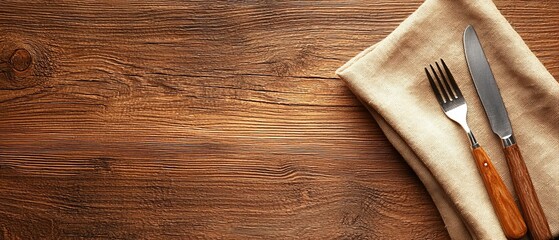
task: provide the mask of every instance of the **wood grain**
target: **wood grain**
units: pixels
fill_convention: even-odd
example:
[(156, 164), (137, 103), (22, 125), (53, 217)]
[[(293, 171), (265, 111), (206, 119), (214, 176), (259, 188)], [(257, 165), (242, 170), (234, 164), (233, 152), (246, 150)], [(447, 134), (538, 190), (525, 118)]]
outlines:
[[(448, 235), (433, 203), (417, 178), (387, 141), (375, 122), (334, 73), (337, 68), (363, 49), (382, 39), (421, 4), (420, 0), (408, 1), (382, 0), (378, 1), (145, 1), (65, 2), (1, 1), (0, 7), (0, 111), (0, 239), (283, 239), (447, 239)], [(555, 78), (559, 76), (558, 7), (555, 1), (500, 1), (496, 4)]]
[(534, 240), (548, 240), (553, 238), (544, 212), (541, 206), (532, 182), (527, 168), (519, 148), (517, 144), (514, 144), (503, 149), (506, 157), (514, 187), (519, 199), (519, 202), (531, 234)]
[(527, 231), (527, 228), (523, 218), (510, 191), (508, 190), (501, 177), (495, 168), (490, 158), (482, 147), (477, 147), (472, 149), (472, 153), (474, 156), (476, 166), (483, 180), (483, 182), (487, 191), (496, 214), (505, 236), (509, 239), (519, 239), (525, 235)]

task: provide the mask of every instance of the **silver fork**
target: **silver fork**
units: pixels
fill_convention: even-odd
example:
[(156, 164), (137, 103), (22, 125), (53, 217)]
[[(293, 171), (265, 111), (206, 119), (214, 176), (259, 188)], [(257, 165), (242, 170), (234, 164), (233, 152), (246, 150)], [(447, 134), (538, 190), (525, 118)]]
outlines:
[(437, 85), (426, 67), (425, 70), (434, 93), (435, 93), (437, 99), (447, 117), (458, 123), (466, 132), (473, 148), (479, 147), (479, 145), (467, 123), (467, 104), (450, 71), (442, 59), (441, 60), (446, 73), (446, 78), (438, 63), (435, 63), (440, 75), (440, 79), (431, 63), (430, 68), (437, 81)]
[(431, 63), (429, 66), (431, 73), (426, 66), (425, 71), (433, 91), (439, 103), (447, 117), (459, 124), (466, 132), (470, 141), (472, 150), (478, 170), (482, 178), (496, 214), (499, 220), (504, 233), (509, 238), (516, 239), (522, 237), (526, 232), (527, 228), (518, 208), (514, 201), (511, 193), (509, 192), (485, 151), (478, 143), (467, 123), (467, 105), (465, 99), (449, 69), (441, 58), (444, 73), (438, 62), (435, 63), (438, 73)]

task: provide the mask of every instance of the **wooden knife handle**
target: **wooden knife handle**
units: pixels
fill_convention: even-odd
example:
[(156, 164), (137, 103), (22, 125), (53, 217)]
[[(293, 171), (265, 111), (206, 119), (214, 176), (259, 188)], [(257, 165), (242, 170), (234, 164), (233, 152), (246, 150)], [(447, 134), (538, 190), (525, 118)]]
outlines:
[(505, 236), (510, 239), (518, 239), (524, 236), (527, 231), (526, 225), (511, 193), (509, 192), (500, 176), (493, 165), (488, 155), (482, 147), (477, 147), (472, 150), (474, 157), (476, 161), (476, 165), (479, 171), (493, 206), (493, 208), (499, 220)]
[(519, 198), (520, 204), (533, 239), (538, 240), (545, 240), (552, 239), (552, 235), (547, 221), (542, 208), (540, 204), (528, 171), (517, 144), (512, 145), (504, 148), (504, 152), (507, 160), (511, 176), (515, 190)]

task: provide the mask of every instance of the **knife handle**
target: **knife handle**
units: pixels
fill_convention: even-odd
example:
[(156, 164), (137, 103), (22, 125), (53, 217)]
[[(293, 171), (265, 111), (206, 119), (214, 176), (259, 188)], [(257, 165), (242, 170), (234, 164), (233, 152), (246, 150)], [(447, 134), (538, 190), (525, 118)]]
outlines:
[(547, 221), (531, 180), (529, 173), (517, 144), (516, 143), (506, 147), (505, 146), (504, 151), (508, 164), (511, 176), (515, 190), (519, 198), (520, 204), (522, 209), (532, 236), (536, 240), (545, 240), (552, 239), (552, 235)]
[(508, 190), (502, 179), (496, 170), (485, 150), (481, 147), (477, 147), (472, 149), (476, 164), (484, 183), (486, 189), (492, 203), (495, 212), (499, 220), (501, 226), (506, 237), (510, 239), (518, 239), (524, 236), (527, 231), (526, 225), (512, 195)]

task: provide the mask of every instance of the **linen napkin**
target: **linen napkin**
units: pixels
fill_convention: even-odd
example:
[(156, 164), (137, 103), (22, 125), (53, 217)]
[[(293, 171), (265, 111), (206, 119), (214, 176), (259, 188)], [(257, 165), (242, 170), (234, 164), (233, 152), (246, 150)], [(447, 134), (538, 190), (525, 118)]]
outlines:
[(514, 192), (500, 140), (492, 131), (469, 74), (463, 48), (463, 32), (470, 23), (475, 27), (499, 87), (510, 118), (517, 141), (525, 160), (538, 196), (554, 236), (559, 236), (559, 84), (539, 61), (490, 0), (427, 0), (393, 32), (383, 40), (363, 51), (336, 71), (338, 75), (369, 110), (391, 142), (423, 182), (439, 210), (450, 236), (454, 239), (501, 239), (505, 238), (471, 154), (467, 136), (460, 126), (446, 117), (437, 102), (431, 90), (423, 68), (443, 57), (452, 72), (468, 103), (468, 121), (481, 146), (485, 148), (509, 189)]

